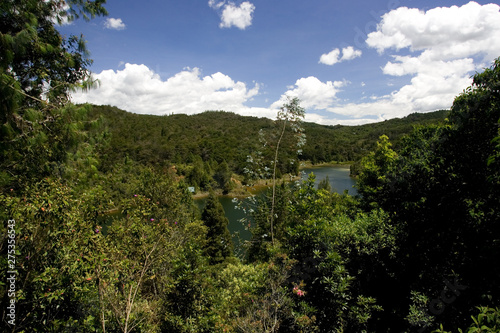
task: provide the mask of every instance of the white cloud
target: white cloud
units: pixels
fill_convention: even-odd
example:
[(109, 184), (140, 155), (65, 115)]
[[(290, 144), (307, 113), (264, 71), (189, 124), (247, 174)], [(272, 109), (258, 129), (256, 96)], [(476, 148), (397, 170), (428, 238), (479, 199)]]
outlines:
[(293, 87), (289, 87), (288, 91), (283, 94), (280, 99), (271, 105), (271, 108), (278, 108), (285, 103), (288, 97), (298, 97), (301, 102), (301, 106), (307, 109), (309, 108), (316, 109), (325, 109), (332, 105), (336, 100), (336, 95), (339, 91), (341, 87), (345, 86), (348, 82), (344, 81), (331, 81), (323, 82), (313, 76), (308, 76), (310, 77), (298, 79)]
[(423, 51), (429, 54), (428, 58), (441, 59), (451, 59), (467, 57), (479, 53), (484, 54), (487, 58), (492, 59), (500, 54), (500, 42), (497, 37), (500, 30), (500, 8), (497, 4), (480, 5), (475, 2), (470, 2), (460, 7), (455, 6), (449, 7), (437, 7), (426, 12), (413, 8), (401, 7), (382, 16), (382, 20), (377, 27), (377, 31), (370, 33), (366, 42), (369, 46), (375, 48), (380, 52), (389, 49), (399, 50), (407, 47), (412, 51)]
[(109, 29), (118, 30), (122, 30), (126, 28), (126, 26), (123, 22), (121, 18), (108, 18), (105, 22), (104, 24), (105, 28)]
[[(373, 91), (367, 92), (363, 103), (344, 103), (337, 97), (348, 81), (322, 81), (313, 76), (300, 78), (276, 101), (268, 107), (247, 107), (247, 103), (260, 93), (260, 84), (247, 85), (219, 72), (204, 77), (198, 68), (184, 70), (164, 80), (146, 66), (127, 64), (118, 71), (108, 70), (95, 75), (101, 82), (100, 88), (86, 93), (74, 94), (74, 102), (91, 102), (97, 104), (111, 104), (132, 112), (154, 114), (179, 113), (193, 114), (209, 110), (222, 110), (231, 111), (244, 115), (275, 117), (277, 109), (282, 106), (288, 96), (298, 97), (306, 111), (306, 120), (326, 124), (360, 124), (404, 116), (417, 111), (423, 112), (449, 108), (457, 95), (471, 83), (471, 74), (489, 65), (500, 52), (500, 14), (500, 6), (491, 4), (482, 6), (472, 2), (461, 7), (437, 8), (426, 11), (402, 7), (384, 15), (376, 31), (368, 35), (367, 44), (381, 53), (388, 53), (391, 58), (380, 70), (389, 78), (408, 76), (408, 82), (402, 86), (394, 86), (391, 93), (384, 92), (382, 96), (376, 96)], [(320, 63), (332, 64), (353, 59), (360, 56), (362, 52), (350, 46), (321, 56)], [(209, 4), (212, 8), (222, 10), (230, 4), (226, 1), (211, 0)], [(395, 79), (390, 82), (401, 82)]]
[(340, 51), (337, 47), (335, 50), (334, 48), (331, 52), (324, 54), (322, 54), (320, 58), (319, 63), (325, 64), (330, 66), (335, 64), (339, 62), (339, 59)]
[(214, 0), (213, 0), (209, 0), (209, 2), (208, 3), (211, 8), (215, 9), (219, 9), (226, 3), (223, 1), (218, 2)]
[(340, 62), (354, 59), (362, 55), (362, 51), (354, 49), (351, 45), (347, 47), (342, 49), (342, 57), (340, 57), (340, 53), (341, 53), (340, 49), (336, 48), (331, 51), (331, 52), (321, 55), (319, 62), (320, 63), (328, 65), (333, 65)]
[(339, 60), (342, 61), (351, 60), (361, 56), (362, 55), (362, 51), (358, 50), (356, 50), (351, 46), (347, 46), (349, 47), (343, 48), (342, 52), (343, 54), (341, 59)]
[(244, 82), (236, 82), (226, 75), (219, 72), (202, 77), (199, 68), (186, 69), (165, 80), (161, 79), (159, 75), (144, 65), (130, 64), (126, 63), (124, 69), (116, 71), (110, 70), (105, 70), (93, 76), (100, 81), (99, 87), (88, 92), (73, 93), (72, 100), (76, 103), (82, 103), (87, 102), (99, 105), (113, 105), (128, 111), (141, 114), (154, 114), (158, 115), (174, 113), (194, 114), (209, 110), (221, 110), (232, 111), (240, 114), (271, 117), (275, 117), (275, 112), (266, 108), (249, 108), (243, 104), (259, 93), (259, 85), (255, 84), (253, 88), (248, 88)]
[[(288, 96), (298, 97), (301, 101), (301, 106), (308, 109), (307, 116), (308, 121), (316, 121), (327, 124), (338, 123), (313, 113), (309, 114), (309, 109), (325, 109), (330, 107), (337, 101), (336, 96), (340, 88), (349, 83), (345, 81), (331, 81), (323, 82), (312, 76), (305, 78), (298, 79), (280, 99), (267, 107), (250, 107), (245, 104), (259, 94), (260, 85), (255, 83), (253, 87), (249, 87), (243, 82), (235, 81), (225, 74), (218, 72), (204, 77), (198, 68), (188, 68), (162, 81), (160, 76), (145, 65), (131, 64), (127, 63), (122, 70), (105, 70), (93, 76), (101, 82), (98, 87), (90, 91), (73, 93), (72, 101), (76, 103), (92, 103), (98, 105), (113, 105), (130, 112), (141, 114), (152, 114), (159, 115), (175, 113), (195, 114), (209, 110), (225, 110), (248, 116), (275, 118), (278, 110), (287, 100)], [(363, 122), (358, 118), (354, 123)]]
[(347, 119), (343, 116), (341, 117), (336, 117), (332, 118), (331, 116), (327, 117), (316, 113), (306, 113), (305, 118), (305, 122), (312, 122), (324, 125), (336, 125), (340, 124), (350, 126), (361, 125), (374, 122), (383, 121), (383, 118), (376, 118), (372, 117), (366, 118), (357, 118)]
[(391, 52), (392, 59), (382, 67), (383, 74), (391, 76), (411, 76), (410, 82), (387, 96), (375, 99), (372, 103), (351, 104), (331, 107), (327, 110), (333, 113), (356, 118), (376, 117), (383, 119), (405, 116), (413, 112), (422, 112), (449, 108), (457, 95), (471, 83), (471, 75), (482, 68), (490, 65), (493, 59), (500, 54), (500, 6), (495, 4), (479, 5), (473, 1), (460, 7), (440, 7), (424, 11), (412, 8), (402, 7), (384, 14), (375, 32), (369, 33), (366, 43), (380, 53)]
[(255, 5), (250, 2), (246, 1), (242, 2), (239, 6), (234, 3), (230, 1), (221, 1), (209, 0), (208, 4), (212, 8), (220, 12), (221, 19), (220, 28), (229, 28), (233, 26), (243, 30), (250, 26), (252, 22), (253, 17), (252, 16), (255, 9)]

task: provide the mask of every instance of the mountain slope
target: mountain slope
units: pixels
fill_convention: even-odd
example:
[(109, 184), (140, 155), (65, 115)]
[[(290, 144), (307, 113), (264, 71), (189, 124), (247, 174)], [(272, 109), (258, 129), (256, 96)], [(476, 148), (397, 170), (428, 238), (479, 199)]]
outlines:
[[(128, 157), (138, 162), (152, 165), (189, 164), (200, 158), (204, 161), (214, 161), (219, 164), (226, 161), (231, 169), (241, 174), (247, 155), (261, 147), (258, 137), (259, 130), (268, 131), (274, 127), (271, 119), (244, 116), (222, 111), (209, 111), (190, 116), (181, 114), (164, 116), (142, 115), (130, 113), (111, 106), (93, 106), (93, 116), (102, 116), (111, 135), (111, 142), (105, 152), (107, 163), (110, 164)], [(424, 114), (413, 114), (404, 118), (357, 126), (326, 126), (313, 123), (303, 123), (307, 139), (301, 159), (317, 163), (335, 161), (344, 162), (357, 160), (373, 148), (379, 136), (386, 133), (396, 145), (402, 136), (411, 132), (414, 126), (443, 122), (448, 111), (437, 111)]]

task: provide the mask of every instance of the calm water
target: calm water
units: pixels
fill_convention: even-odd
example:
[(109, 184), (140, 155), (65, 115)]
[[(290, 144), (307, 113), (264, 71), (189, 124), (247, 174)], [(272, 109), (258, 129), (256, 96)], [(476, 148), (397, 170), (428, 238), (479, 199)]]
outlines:
[(316, 177), (316, 189), (319, 182), (324, 179), (328, 176), (331, 185), (333, 190), (339, 194), (343, 194), (344, 190), (348, 190), (348, 195), (356, 195), (357, 193), (356, 189), (352, 187), (357, 183), (354, 179), (350, 177), (350, 167), (345, 165), (339, 166), (314, 167), (303, 169), (304, 174), (303, 179), (306, 179), (312, 171)]
[[(358, 192), (352, 187), (355, 185), (355, 180), (350, 177), (350, 171), (349, 166), (328, 166), (326, 167), (315, 167), (303, 169), (303, 179), (306, 179), (312, 171), (316, 177), (316, 188), (320, 181), (324, 179), (328, 176), (333, 190), (341, 194), (347, 189), (350, 195), (354, 195)], [(238, 237), (242, 240), (248, 240), (252, 237), (250, 231), (246, 230), (247, 225), (253, 221), (240, 222), (241, 219), (247, 217), (244, 211), (236, 208), (236, 203), (233, 202), (233, 198), (226, 196), (220, 196), (219, 199), (225, 211), (225, 214), (229, 221), (228, 230), (235, 236), (233, 240), (237, 249), (240, 243)], [(207, 199), (197, 199), (195, 201), (201, 211), (204, 207)]]

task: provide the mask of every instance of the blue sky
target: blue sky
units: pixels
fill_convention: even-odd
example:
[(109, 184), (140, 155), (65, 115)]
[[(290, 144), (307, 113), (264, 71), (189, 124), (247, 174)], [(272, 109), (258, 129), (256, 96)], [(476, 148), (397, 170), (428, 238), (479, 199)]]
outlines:
[(225, 110), (244, 115), (274, 117), (277, 109), (286, 101), (287, 96), (299, 97), (306, 110), (306, 120), (324, 124), (360, 124), (405, 116), (413, 112), (424, 112), (450, 108), (454, 97), (471, 83), (471, 75), (489, 66), (500, 54), (500, 2), (483, 1), (365, 0), (347, 2), (336, 0), (232, 0), (146, 0), (142, 1), (108, 0), (106, 6), (110, 16), (86, 22), (80, 20), (58, 28), (64, 35), (84, 33), (94, 63), (90, 68), (100, 83), (99, 88), (85, 93), (74, 93), (73, 101), (114, 105), (131, 112), (146, 114), (198, 113), (207, 110)]

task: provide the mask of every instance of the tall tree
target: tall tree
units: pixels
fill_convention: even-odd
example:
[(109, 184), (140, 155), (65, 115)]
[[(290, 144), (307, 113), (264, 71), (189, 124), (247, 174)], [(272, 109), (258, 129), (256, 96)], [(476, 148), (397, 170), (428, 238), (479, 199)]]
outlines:
[(70, 89), (89, 78), (88, 66), (91, 64), (83, 37), (71, 36), (66, 39), (56, 30), (56, 25), (65, 22), (70, 22), (81, 15), (86, 19), (107, 14), (103, 6), (106, 0), (51, 0), (47, 1), (27, 0), (4, 0), (1, 4), (0, 42), (2, 46), (0, 50), (0, 77), (3, 88), (1, 94), (3, 109), (2, 116), (10, 115), (14, 110), (8, 107), (17, 99), (23, 107), (53, 104), (58, 104), (61, 100), (65, 100)]
[[(500, 256), (500, 228), (498, 222), (500, 218), (498, 171), (495, 161), (497, 150), (498, 121), (500, 117), (500, 59), (496, 59), (492, 67), (474, 76), (473, 84), (455, 99), (449, 117), (449, 122), (444, 125), (419, 128), (404, 140), (397, 154), (387, 154), (388, 150), (380, 146), (377, 152), (364, 161), (365, 167), (360, 176), (360, 191), (367, 206), (373, 203), (391, 213), (394, 226), (402, 229), (399, 238), (400, 249), (394, 269), (399, 279), (391, 284), (397, 295), (406, 295), (406, 300), (401, 297), (394, 298), (387, 295), (378, 295), (385, 307), (392, 310), (391, 318), (403, 318), (411, 305), (406, 303), (417, 292), (435, 301), (429, 305), (429, 313), (440, 313), (439, 321), (450, 324), (455, 329), (464, 323), (475, 306), (498, 306), (500, 291), (496, 282), (500, 273), (498, 265), (494, 264)], [(387, 318), (398, 332), (405, 329), (403, 323)], [(377, 154), (391, 158), (377, 159)]]
[(228, 220), (225, 216), (224, 210), (220, 202), (214, 192), (211, 191), (207, 200), (206, 205), (202, 213), (202, 220), (208, 229), (207, 234), (207, 239), (206, 252), (211, 258), (211, 263), (220, 263), (233, 254), (233, 245), (230, 233), (228, 229)]
[(73, 36), (65, 38), (56, 30), (56, 24), (71, 21), (82, 15), (86, 20), (106, 13), (104, 6), (105, 0), (51, 0), (47, 1), (31, 0), (5, 0), (0, 3), (0, 166), (2, 170), (0, 177), (0, 186), (12, 186), (20, 182), (19, 178), (42, 177), (55, 167), (49, 163), (57, 163), (64, 159), (68, 149), (82, 138), (83, 125), (71, 120), (81, 121), (85, 109), (70, 107), (65, 107), (70, 91), (78, 87), (89, 87), (91, 83), (88, 67), (91, 64), (83, 37)]
[(223, 190), (223, 193), (227, 194), (231, 189), (234, 185), (231, 179), (232, 174), (226, 161), (225, 160), (220, 164), (219, 164), (213, 177), (216, 182), (217, 182), (219, 187)]
[(277, 127), (279, 130), (277, 140), (274, 147), (275, 153), (274, 151), (272, 182), (272, 192), (270, 217), (270, 228), (272, 243), (274, 243), (274, 227), (276, 195), (276, 182), (277, 174), (278, 156), (287, 126), (290, 126), (293, 134), (298, 138), (297, 143), (297, 153), (301, 152), (301, 148), (305, 143), (305, 137), (301, 123), (305, 115), (305, 109), (300, 106), (300, 100), (295, 97), (290, 100), (282, 106), (278, 112), (276, 123)]
[(387, 181), (387, 173), (391, 170), (397, 155), (395, 151), (391, 147), (392, 145), (386, 135), (381, 135), (377, 144), (377, 149), (361, 160), (363, 171), (359, 176), (358, 187), (358, 191), (363, 197), (365, 202), (369, 203), (371, 205), (375, 204), (376, 199), (382, 198), (381, 193)]
[(326, 179), (321, 180), (318, 185), (318, 190), (323, 189), (329, 192), (332, 192), (332, 187), (330, 183), (329, 177), (328, 175), (324, 178)]

